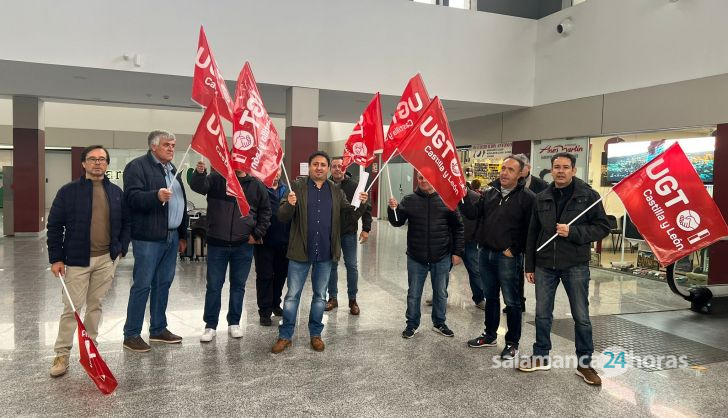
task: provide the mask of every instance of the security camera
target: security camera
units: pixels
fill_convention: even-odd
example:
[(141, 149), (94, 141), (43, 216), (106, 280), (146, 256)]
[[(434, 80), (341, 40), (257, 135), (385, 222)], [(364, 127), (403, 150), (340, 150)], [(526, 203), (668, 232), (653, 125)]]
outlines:
[(571, 18), (567, 18), (563, 20), (556, 26), (556, 32), (563, 36), (567, 36), (571, 31), (573, 27), (573, 22)]

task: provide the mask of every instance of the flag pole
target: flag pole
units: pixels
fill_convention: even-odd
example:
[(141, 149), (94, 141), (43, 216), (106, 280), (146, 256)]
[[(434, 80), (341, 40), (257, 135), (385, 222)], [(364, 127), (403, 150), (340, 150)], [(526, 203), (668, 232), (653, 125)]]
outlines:
[(380, 176), (384, 169), (397, 153), (398, 149), (396, 148), (381, 168), (366, 190), (364, 192), (368, 193), (374, 183), (378, 178)]
[(65, 292), (67, 298), (71, 306), (73, 311), (76, 312), (76, 309), (71, 298), (70, 297), (70, 293), (69, 295), (65, 282), (64, 277), (61, 273), (59, 276), (59, 277)]
[[(181, 160), (181, 163), (184, 163), (184, 161), (189, 152), (191, 148), (191, 142), (190, 144), (187, 148)], [(163, 206), (167, 205), (166, 204), (166, 202), (163, 202)], [(178, 168), (178, 173), (179, 175), (180, 171)], [(180, 166), (176, 166), (174, 167), (179, 167)], [(174, 166), (174, 164), (172, 165)]]
[[(393, 189), (392, 189), (390, 173), (388, 166), (387, 169), (387, 176), (390, 194), (390, 198), (394, 198), (393, 193)], [(398, 223), (398, 218), (396, 210), (394, 210), (395, 219)]]
[(284, 174), (289, 190), (292, 190), (291, 187), (290, 179), (289, 178), (287, 172), (285, 168), (285, 163), (284, 165), (283, 160), (281, 160), (281, 164), (280, 164)]
[[(610, 189), (610, 191), (593, 203), (579, 214), (566, 225), (570, 225), (569, 226), (587, 212), (593, 207), (602, 201), (613, 192)], [(555, 233), (552, 237), (540, 246), (536, 251), (537, 252), (544, 248), (544, 247), (558, 236), (558, 233)]]

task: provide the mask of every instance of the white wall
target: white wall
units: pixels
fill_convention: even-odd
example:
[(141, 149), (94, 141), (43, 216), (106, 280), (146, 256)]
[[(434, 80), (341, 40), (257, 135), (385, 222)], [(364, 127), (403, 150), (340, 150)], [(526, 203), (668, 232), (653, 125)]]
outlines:
[[(546, 17), (538, 21), (538, 40), (535, 48), (536, 60), (536, 72), (535, 105), (591, 96), (728, 73), (728, 57), (725, 46), (725, 19), (728, 14), (728, 0), (683, 0), (672, 2), (665, 0), (590, 0)], [(573, 31), (563, 38), (555, 29), (557, 24), (566, 17), (573, 19)]]
[[(209, 42), (224, 76), (233, 81), (245, 60), (251, 61), (259, 83), (360, 92), (380, 91), (384, 94), (400, 95), (403, 83), (415, 72), (421, 71), (430, 89), (444, 99), (530, 106), (533, 96), (534, 68), (533, 46), (536, 38), (536, 22), (532, 20), (419, 4), (405, 0), (286, 0), (270, 1), (248, 0), (158, 0), (153, 2), (134, 0), (121, 2), (82, 0), (38, 0), (4, 3), (0, 39), (6, 40), (0, 53), (0, 59), (188, 76), (192, 75), (200, 23), (204, 24)], [(122, 58), (123, 53), (141, 54), (143, 64), (140, 69)]]

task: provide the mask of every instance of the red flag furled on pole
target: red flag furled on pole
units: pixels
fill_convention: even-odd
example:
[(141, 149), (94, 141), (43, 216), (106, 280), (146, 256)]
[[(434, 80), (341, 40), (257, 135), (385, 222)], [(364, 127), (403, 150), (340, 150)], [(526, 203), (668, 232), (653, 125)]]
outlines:
[(205, 106), (213, 98), (217, 97), (217, 103), (222, 117), (232, 121), (233, 110), (232, 101), (223, 77), (215, 60), (207, 40), (203, 27), (201, 26), (200, 31), (193, 78), (192, 89), (192, 99), (201, 106)]
[(425, 110), (422, 116), (408, 136), (402, 143), (399, 148), (402, 157), (415, 167), (432, 185), (450, 210), (455, 210), (459, 201), (467, 195), (466, 186), (462, 168), (444, 110), (438, 97), (436, 97)]
[(231, 164), (231, 160), (226, 137), (221, 123), (220, 116), (214, 96), (208, 105), (193, 137), (191, 144), (191, 148), (208, 158), (212, 167), (226, 179), (226, 191), (227, 195), (235, 197), (238, 203), (242, 216), (248, 216), (250, 208), (239, 181)]
[(102, 358), (94, 343), (88, 335), (84, 325), (77, 312), (73, 311), (78, 325), (78, 340), (80, 356), (80, 363), (86, 371), (89, 376), (103, 394), (111, 394), (119, 384)]
[(250, 66), (248, 62), (246, 62), (238, 77), (236, 88), (236, 95), (233, 107), (233, 147), (231, 155), (233, 167), (255, 175), (268, 187), (272, 187), (273, 182), (281, 163), (283, 155), (280, 138), (274, 125), (265, 108)]
[(410, 79), (397, 105), (390, 125), (387, 134), (384, 139), (384, 151), (382, 157), (382, 161), (387, 161), (412, 130), (419, 119), (431, 101), (421, 76), (419, 73)]
[(345, 145), (343, 160), (344, 167), (348, 167), (352, 162), (364, 167), (369, 166), (375, 159), (375, 152), (383, 150), (383, 129), (380, 96), (378, 91), (360, 117)]
[(671, 264), (691, 253), (709, 245), (728, 234), (728, 227), (719, 209), (705, 188), (695, 169), (679, 144), (675, 143), (664, 152), (614, 186), (613, 190), (621, 199), (631, 219), (649, 245), (662, 266)]

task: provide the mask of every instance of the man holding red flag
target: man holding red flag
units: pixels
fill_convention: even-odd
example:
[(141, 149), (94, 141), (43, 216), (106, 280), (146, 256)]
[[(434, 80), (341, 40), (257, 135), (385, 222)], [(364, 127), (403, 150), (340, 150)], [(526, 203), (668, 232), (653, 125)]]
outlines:
[[(243, 217), (235, 198), (227, 194), (227, 180), (216, 171), (207, 176), (205, 162), (199, 161), (190, 181), (190, 188), (196, 192), (207, 196), (207, 218), (208, 222), (207, 241), (208, 245), (207, 266), (207, 285), (203, 318), (206, 325), (200, 341), (209, 342), (215, 337), (221, 305), (221, 292), (225, 281), (226, 271), (229, 266), (230, 286), (229, 306), (227, 317), (229, 334), (234, 338), (241, 338), (243, 333), (239, 325), (242, 312), (246, 283), (253, 257), (253, 245), (260, 244), (270, 224), (271, 210), (267, 190), (260, 180), (236, 169), (237, 181), (241, 185), (250, 209), (248, 216)], [(270, 316), (267, 322), (261, 317), (261, 325), (270, 325)]]
[[(550, 370), (551, 330), (556, 289), (561, 281), (567, 294), (574, 322), (576, 351), (578, 362), (576, 373), (589, 385), (601, 385), (601, 379), (591, 365), (593, 349), (592, 328), (589, 316), (589, 283), (590, 277), (589, 262), (591, 258), (591, 242), (600, 241), (609, 234), (610, 228), (599, 194), (586, 183), (576, 177), (576, 157), (564, 151), (551, 156), (553, 182), (547, 189), (537, 195), (529, 226), (525, 258), (525, 272), (527, 280), (536, 286), (536, 341), (533, 346), (533, 356), (519, 361), (519, 370), (526, 372)], [(556, 238), (539, 251), (536, 250), (548, 241), (556, 233)], [(586, 210), (583, 216), (576, 218)]]
[[(93, 145), (84, 149), (81, 154), (81, 163), (85, 170), (83, 177), (62, 187), (56, 195), (49, 214), (47, 239), (49, 259), (52, 273), (57, 277), (65, 276), (69, 296), (78, 310), (87, 305), (84, 321), (89, 337), (95, 345), (102, 314), (102, 302), (112, 283), (117, 261), (127, 253), (130, 240), (130, 226), (128, 214), (123, 203), (123, 193), (119, 187), (111, 183), (105, 174), (109, 161), (108, 151), (102, 145)], [(70, 302), (64, 297), (64, 310), (59, 322), (59, 330), (54, 349), (56, 354), (50, 373), (53, 378), (65, 375), (69, 366), (69, 356), (77, 323)]]

